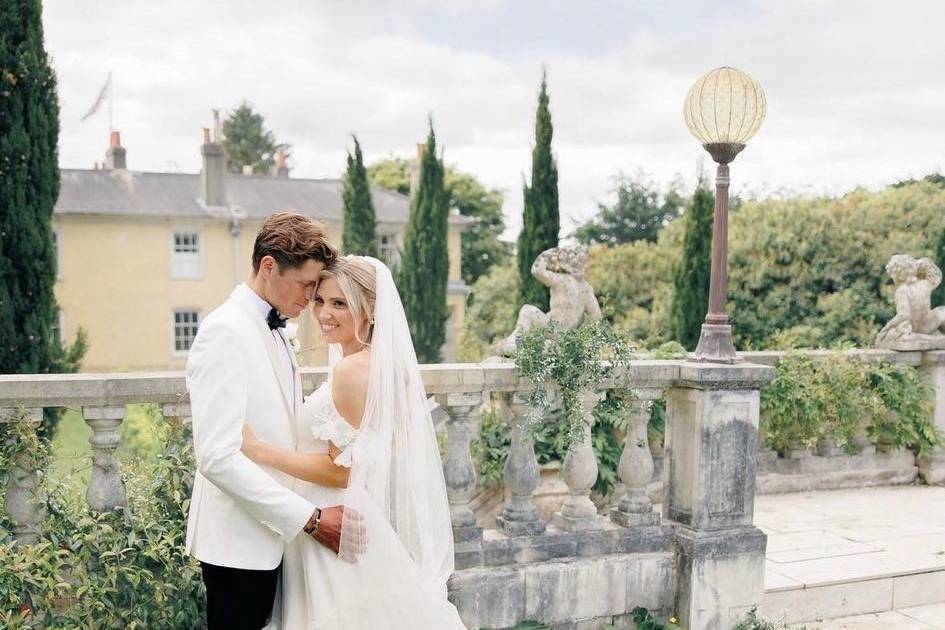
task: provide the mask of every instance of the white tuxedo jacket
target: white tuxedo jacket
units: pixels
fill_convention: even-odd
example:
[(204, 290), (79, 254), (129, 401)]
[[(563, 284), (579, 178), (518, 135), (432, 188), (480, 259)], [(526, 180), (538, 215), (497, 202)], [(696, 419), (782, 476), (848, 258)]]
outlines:
[(288, 449), (296, 449), (297, 439), (295, 416), (301, 404), (301, 384), (293, 355), (293, 384), (286, 381), (277, 343), (255, 304), (251, 289), (244, 284), (237, 287), (223, 304), (207, 316), (200, 325), (187, 362), (187, 385), (190, 395), (197, 466), (188, 517), (186, 551), (198, 560), (219, 566), (263, 570), (278, 567), (287, 544), (300, 532), (316, 507), (292, 491), (296, 480), (276, 470), (255, 464), (241, 452), (243, 424), (247, 423), (261, 440)]

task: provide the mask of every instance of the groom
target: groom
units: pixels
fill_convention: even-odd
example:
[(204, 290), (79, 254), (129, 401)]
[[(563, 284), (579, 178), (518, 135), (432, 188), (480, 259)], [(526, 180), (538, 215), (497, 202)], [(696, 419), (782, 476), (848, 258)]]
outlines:
[(327, 243), (322, 225), (295, 213), (284, 212), (269, 216), (255, 240), (252, 258), (253, 271), (247, 283), (237, 286), (227, 300), (202, 321), (189, 354), (186, 372), (192, 410), (194, 443), (197, 466), (188, 517), (186, 551), (200, 561), (207, 597), (208, 630), (257, 630), (265, 625), (272, 612), (280, 566), (286, 545), (303, 531), (337, 553), (344, 507), (315, 506), (292, 491), (294, 479), (276, 470), (255, 464), (240, 452), (244, 422), (264, 441), (294, 450), (297, 443), (295, 419), (301, 405), (301, 386), (296, 359), (284, 334), (286, 318), (296, 318), (308, 305), (320, 272), (337, 258), (335, 249)]

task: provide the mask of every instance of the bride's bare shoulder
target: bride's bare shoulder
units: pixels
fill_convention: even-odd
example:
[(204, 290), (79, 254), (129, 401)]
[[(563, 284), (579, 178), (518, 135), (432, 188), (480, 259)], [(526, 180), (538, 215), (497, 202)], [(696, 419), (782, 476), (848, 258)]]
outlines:
[(333, 369), (332, 400), (337, 411), (354, 427), (359, 428), (364, 411), (367, 396), (370, 362), (368, 353), (356, 353), (340, 360)]

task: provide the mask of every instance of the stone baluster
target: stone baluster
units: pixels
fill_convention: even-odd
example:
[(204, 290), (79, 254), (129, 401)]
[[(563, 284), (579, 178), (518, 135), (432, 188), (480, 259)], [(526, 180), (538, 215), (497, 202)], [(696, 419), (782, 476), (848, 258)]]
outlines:
[(624, 446), (618, 466), (618, 472), (626, 491), (616, 507), (611, 508), (610, 517), (614, 522), (626, 527), (657, 525), (660, 520), (659, 514), (653, 511), (653, 507), (647, 493), (647, 486), (653, 477), (654, 469), (654, 461), (648, 442), (648, 426), (652, 402), (661, 396), (660, 390), (635, 390), (636, 399), (632, 401)]
[(510, 497), (502, 512), (496, 519), (497, 529), (509, 536), (530, 535), (541, 534), (545, 528), (532, 501), (532, 495), (539, 483), (540, 475), (531, 429), (528, 418), (528, 406), (523, 393), (516, 392), (502, 396), (501, 401), (511, 428), (511, 445), (509, 455), (505, 465), (503, 478)]
[(599, 516), (595, 505), (590, 498), (590, 492), (598, 476), (598, 463), (591, 445), (591, 430), (594, 420), (593, 411), (605, 392), (585, 391), (580, 394), (579, 424), (579, 434), (572, 440), (562, 466), (562, 477), (569, 490), (569, 496), (565, 499), (560, 511), (554, 515), (554, 524), (565, 531), (593, 529), (601, 527), (605, 519)]
[(441, 397), (441, 404), (448, 412), (449, 418), (446, 424), (448, 440), (447, 452), (443, 465), (452, 522), (454, 542), (461, 543), (480, 540), (482, 536), (482, 528), (476, 526), (476, 517), (469, 505), (476, 487), (477, 480), (476, 471), (470, 448), (472, 440), (477, 439), (480, 428), (480, 419), (479, 408), (484, 397), (480, 391), (475, 393), (450, 393)]
[(126, 493), (124, 484), (121, 478), (116, 450), (120, 440), (118, 429), (126, 414), (125, 406), (87, 406), (83, 408), (83, 418), (93, 431), (90, 441), (92, 448), (93, 467), (86, 496), (88, 504), (95, 511), (103, 512), (125, 507), (126, 503)]
[[(40, 488), (39, 471), (35, 470), (28, 454), (18, 454), (13, 458), (7, 480), (4, 501), (4, 509), (13, 523), (13, 535), (15, 544), (31, 544), (37, 542), (41, 524), (45, 515), (44, 504), (38, 495)], [(20, 422), (28, 424), (31, 430), (36, 430), (40, 427), (43, 416), (43, 408), (32, 408), (28, 409), (0, 409), (0, 422)]]

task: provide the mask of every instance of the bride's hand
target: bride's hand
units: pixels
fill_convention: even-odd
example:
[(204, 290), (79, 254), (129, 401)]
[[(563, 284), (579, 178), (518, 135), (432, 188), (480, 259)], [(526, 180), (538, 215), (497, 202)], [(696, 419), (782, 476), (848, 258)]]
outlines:
[(250, 427), (245, 423), (242, 430), (242, 443), (241, 450), (251, 460), (256, 461), (258, 456), (259, 446), (260, 442)]

